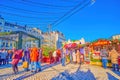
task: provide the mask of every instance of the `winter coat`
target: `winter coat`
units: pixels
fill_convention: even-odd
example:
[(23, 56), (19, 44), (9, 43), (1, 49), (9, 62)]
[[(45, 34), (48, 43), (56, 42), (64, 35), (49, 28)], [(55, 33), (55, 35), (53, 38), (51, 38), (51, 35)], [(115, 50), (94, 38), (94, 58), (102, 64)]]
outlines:
[(6, 59), (7, 55), (7, 52), (6, 51), (2, 51), (1, 54), (1, 59)]
[(11, 64), (15, 65), (16, 63), (17, 65), (22, 56), (22, 52), (24, 51), (21, 50), (16, 50), (13, 55), (12, 57), (12, 61)]
[(27, 50), (24, 51), (24, 56), (23, 57), (25, 61), (29, 61), (30, 57), (30, 52)]
[(119, 55), (116, 50), (112, 50), (109, 52), (109, 56), (111, 60), (112, 64), (118, 64), (118, 57)]
[(77, 63), (80, 63), (80, 53), (78, 51), (76, 54)]
[(30, 58), (31, 62), (37, 62), (38, 60), (38, 55), (39, 57), (38, 51), (39, 50), (35, 47), (31, 49)]
[(120, 55), (118, 58), (118, 64), (120, 67)]
[(100, 55), (103, 60), (103, 58), (107, 59), (108, 55), (108, 53), (106, 49), (102, 49), (100, 52)]
[(42, 50), (39, 50), (39, 57), (38, 58), (41, 63), (41, 61), (43, 56), (42, 55)]

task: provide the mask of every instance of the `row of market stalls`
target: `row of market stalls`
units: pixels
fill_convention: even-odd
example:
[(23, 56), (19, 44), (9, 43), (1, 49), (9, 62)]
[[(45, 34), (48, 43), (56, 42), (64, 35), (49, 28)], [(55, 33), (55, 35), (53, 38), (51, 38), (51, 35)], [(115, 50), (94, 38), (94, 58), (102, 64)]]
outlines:
[[(111, 48), (114, 44), (114, 46), (117, 46), (117, 43), (119, 43), (119, 40), (113, 40), (103, 39), (99, 39), (95, 41), (90, 43), (86, 43), (85, 41), (81, 42), (81, 40), (75, 41), (70, 41), (72, 42), (69, 41), (63, 44), (65, 45), (63, 47), (67, 49), (71, 48), (72, 49), (79, 49), (80, 50), (80, 54), (81, 53), (85, 56), (83, 58), (84, 62), (95, 65), (103, 66), (102, 65), (100, 54), (100, 49), (102, 49), (103, 45), (108, 51), (110, 47)], [(108, 66), (111, 66), (111, 63), (109, 57), (108, 58)]]
[[(99, 39), (93, 42), (89, 43), (85, 42), (86, 41), (82, 38), (81, 40), (73, 40), (75, 41), (68, 40), (67, 42), (63, 43), (63, 47), (61, 48), (72, 49), (79, 49), (81, 54), (82, 54), (82, 56), (81, 60), (86, 63), (89, 64), (97, 65), (102, 66), (102, 64), (100, 54), (100, 48), (101, 50), (103, 46), (106, 47), (107, 50), (112, 47), (111, 46), (115, 45), (113, 46), (117, 45), (118, 42), (119, 44), (119, 40), (113, 40), (103, 39)], [(49, 63), (54, 62), (54, 58), (52, 56), (54, 52), (54, 48), (53, 50), (50, 48), (45, 48), (44, 50), (43, 48), (43, 53), (44, 53), (42, 61), (45, 62)], [(56, 51), (57, 55), (57, 61), (59, 61), (61, 56), (61, 49), (57, 49)], [(108, 60), (108, 66), (111, 66), (111, 63), (109, 57)], [(51, 56), (50, 54), (51, 52)]]

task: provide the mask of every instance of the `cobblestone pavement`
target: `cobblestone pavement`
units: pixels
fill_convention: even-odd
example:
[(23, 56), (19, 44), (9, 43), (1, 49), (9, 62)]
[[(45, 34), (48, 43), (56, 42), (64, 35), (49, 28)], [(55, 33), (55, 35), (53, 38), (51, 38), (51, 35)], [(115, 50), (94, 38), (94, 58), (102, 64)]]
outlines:
[[(70, 72), (68, 73), (72, 73), (76, 72), (76, 71), (80, 65), (76, 64), (68, 64), (67, 66), (63, 67), (62, 68), (61, 64), (55, 64), (57, 65), (51, 64), (53, 65), (47, 65), (42, 67), (42, 71), (35, 74), (30, 72), (30, 71), (27, 72), (23, 71), (23, 70), (22, 66), (19, 66), (19, 73), (15, 75), (14, 75), (11, 67), (5, 68), (0, 69), (0, 80), (50, 80), (54, 77), (58, 75), (60, 72), (64, 72), (66, 70)], [(94, 75), (96, 79), (97, 80), (108, 80), (108, 77), (106, 72), (108, 72), (114, 76), (115, 77), (119, 79), (120, 80), (120, 77), (114, 73), (109, 69), (103, 69), (102, 67), (90, 65), (84, 64), (80, 67), (80, 70), (85, 71), (87, 71), (89, 68)], [(44, 65), (46, 64), (41, 64)]]

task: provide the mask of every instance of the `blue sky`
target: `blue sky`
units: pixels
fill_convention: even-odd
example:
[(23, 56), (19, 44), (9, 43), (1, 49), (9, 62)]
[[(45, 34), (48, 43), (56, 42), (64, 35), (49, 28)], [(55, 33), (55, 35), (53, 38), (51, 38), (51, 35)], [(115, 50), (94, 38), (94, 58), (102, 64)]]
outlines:
[[(96, 2), (91, 7), (90, 5), (85, 8), (81, 10), (77, 13), (72, 16), (60, 24), (56, 26), (53, 30), (58, 30), (62, 32), (65, 35), (66, 39), (78, 40), (79, 39), (83, 37), (87, 41), (92, 41), (101, 38), (109, 38), (113, 35), (118, 34), (120, 34), (120, 0), (96, 0)], [(12, 15), (5, 14), (0, 12), (0, 13), (5, 19), (6, 20), (10, 22), (16, 22), (19, 24), (24, 25), (29, 23), (34, 24), (34, 26), (39, 27), (43, 30), (46, 30), (46, 25), (35, 25), (36, 24), (41, 23), (41, 24), (45, 23), (49, 24), (52, 23), (47, 21), (51, 20), (50, 21), (55, 19), (56, 21), (57, 17), (64, 15), (60, 13), (65, 12), (67, 12), (68, 11), (64, 9), (64, 7), (60, 10), (54, 8), (54, 9), (42, 7), (37, 5), (31, 5), (33, 4), (28, 5), (20, 3), (13, 2), (17, 0), (11, 0), (13, 1), (5, 0), (1, 0), (0, 6), (1, 4), (3, 5), (10, 6), (16, 8), (24, 9), (28, 10), (39, 11), (57, 12), (60, 14), (51, 15), (47, 14), (43, 16), (40, 15), (35, 13), (35, 14), (32, 13), (30, 14), (25, 11), (24, 12), (22, 11), (11, 9), (9, 9), (5, 7), (0, 7), (0, 11), (5, 12), (16, 14), (33, 17), (39, 17), (42, 19), (40, 20), (30, 18), (26, 18)], [(34, 2), (44, 3), (48, 4), (50, 3), (54, 5), (64, 6), (75, 5), (76, 5), (78, 0), (59, 0), (55, 1), (51, 0), (34, 0)], [(31, 0), (24, 0), (25, 1), (33, 1)], [(19, 1), (23, 1), (22, 0), (18, 0)], [(66, 1), (66, 3), (64, 2), (62, 1)], [(22, 23), (21, 21), (22, 19)]]
[(120, 0), (96, 0), (95, 4), (91, 6), (89, 6), (80, 11), (76, 14), (67, 20), (60, 24), (57, 28), (59, 27), (59, 30), (63, 32), (68, 40), (69, 38), (74, 40), (79, 39), (84, 36), (85, 40), (90, 41), (95, 40), (99, 38), (109, 38), (113, 35), (118, 34), (120, 34)]

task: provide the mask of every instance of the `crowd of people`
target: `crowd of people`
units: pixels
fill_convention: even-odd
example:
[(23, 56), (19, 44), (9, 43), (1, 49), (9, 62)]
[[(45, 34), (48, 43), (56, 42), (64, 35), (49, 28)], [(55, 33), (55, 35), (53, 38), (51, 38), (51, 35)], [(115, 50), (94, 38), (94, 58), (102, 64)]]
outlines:
[(9, 64), (9, 60), (12, 59), (12, 52), (9, 50), (3, 49), (1, 50), (0, 51), (0, 65), (2, 65)]
[(12, 50), (6, 50), (4, 49), (0, 50), (0, 65), (3, 65), (12, 64), (12, 68), (15, 74), (18, 72), (18, 64), (20, 60), (22, 61), (22, 65), (25, 71), (29, 71), (30, 70), (32, 72), (36, 72), (41, 71), (41, 66), (42, 54), (42, 50), (38, 48), (34, 45), (32, 48), (20, 49), (13, 48)]
[[(61, 62), (62, 66), (67, 66), (65, 65), (69, 63), (74, 64), (80, 64), (85, 63), (86, 59), (86, 57), (85, 59), (86, 54), (91, 54), (89, 55), (88, 55), (90, 59), (94, 54), (98, 54), (101, 60), (103, 66), (106, 70), (108, 61), (109, 58), (112, 64), (112, 69), (116, 71), (119, 71), (120, 65), (120, 46), (117, 47), (117, 48), (114, 46), (109, 47), (105, 46), (97, 47), (94, 48), (94, 52), (93, 52), (91, 47), (89, 45), (87, 46), (86, 46), (78, 48), (63, 48), (59, 50), (59, 52), (56, 51), (58, 50), (53, 51), (49, 51), (49, 54), (50, 64), (53, 63)], [(4, 49), (1, 51), (0, 52), (0, 65), (2, 65), (9, 64), (9, 60), (12, 59), (11, 63), (12, 65), (13, 70), (15, 74), (18, 72), (18, 64), (21, 59), (22, 61), (22, 65), (25, 71), (30, 71), (35, 73), (41, 71), (41, 64), (43, 61), (42, 62), (43, 57), (43, 53), (41, 52), (43, 52), (41, 48), (37, 48), (34, 44), (32, 48), (27, 48), (23, 50), (23, 49), (18, 50), (16, 49), (15, 48), (10, 51), (8, 51)]]
[(90, 53), (94, 53), (94, 55), (98, 55), (98, 56), (102, 63), (103, 68), (107, 69), (105, 68), (107, 68), (107, 64), (110, 63), (113, 65), (109, 67), (112, 67), (112, 70), (116, 71), (120, 71), (120, 45), (118, 42), (117, 44), (113, 44), (105, 45), (94, 47), (93, 51), (94, 49), (94, 51)]
[(23, 67), (25, 71), (30, 71), (35, 73), (41, 71), (41, 62), (42, 56), (41, 49), (39, 49), (34, 45), (32, 48), (28, 49), (28, 48), (25, 50), (20, 50), (14, 49), (13, 52), (12, 60), (11, 65), (12, 63), (13, 70), (15, 74), (18, 72), (18, 68), (17, 65), (20, 59), (22, 60), (22, 67)]
[[(62, 64), (64, 67), (66, 62), (74, 63), (74, 64), (76, 63), (81, 64), (79, 63), (84, 63), (88, 60), (85, 59), (85, 57), (87, 53), (90, 59), (89, 60), (90, 62), (92, 57), (93, 59), (93, 56), (97, 55), (99, 58), (99, 59), (102, 63), (103, 68), (107, 69), (105, 68), (109, 67), (107, 65), (109, 60), (112, 65), (111, 68), (112, 66), (112, 70), (116, 71), (120, 71), (120, 45), (105, 45), (92, 47), (88, 45), (88, 46), (83, 47), (79, 48), (71, 49), (67, 49), (63, 48), (62, 53)], [(84, 50), (87, 48), (89, 50)]]
[(83, 57), (82, 59), (83, 55), (80, 51), (79, 49), (67, 49), (63, 48), (62, 50), (62, 54), (61, 58), (62, 66), (65, 66), (66, 62), (67, 63), (79, 64), (83, 62), (82, 61)]
[(119, 61), (120, 53), (117, 53), (119, 52), (115, 49), (114, 45), (113, 47), (110, 47), (112, 48), (108, 50), (104, 47), (101, 49), (100, 54), (103, 66), (106, 70), (107, 67), (108, 59), (111, 61), (113, 70), (115, 71), (119, 71), (119, 64), (120, 66)]

